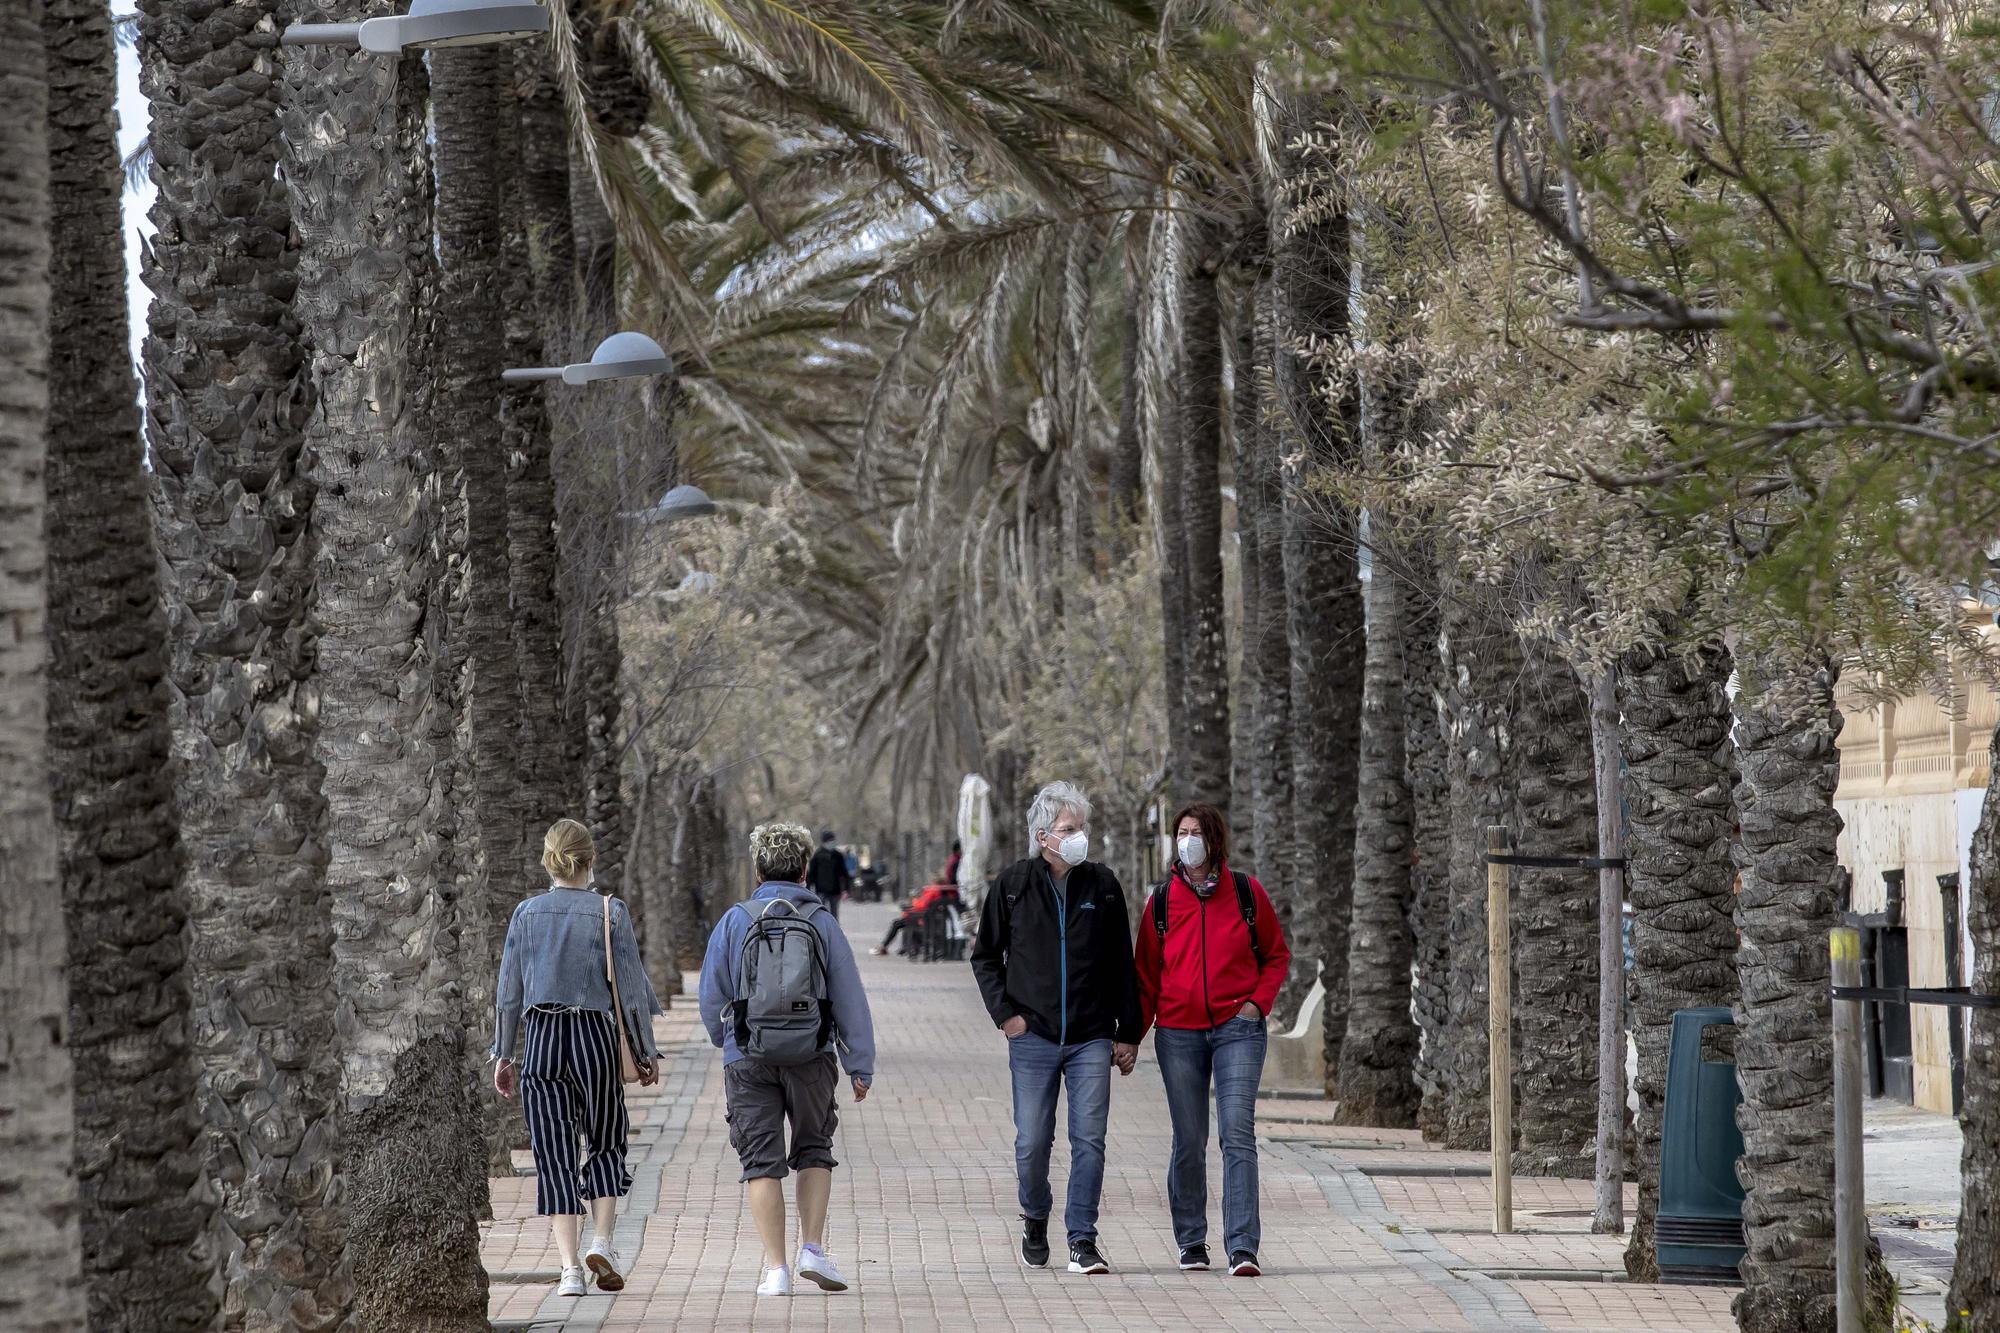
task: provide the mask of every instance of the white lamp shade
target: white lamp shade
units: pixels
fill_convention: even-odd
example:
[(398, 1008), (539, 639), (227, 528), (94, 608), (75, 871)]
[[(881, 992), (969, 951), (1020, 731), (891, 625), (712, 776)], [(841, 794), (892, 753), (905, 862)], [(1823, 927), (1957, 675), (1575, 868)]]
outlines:
[(671, 373), (673, 366), (671, 360), (657, 342), (644, 334), (627, 331), (613, 334), (599, 343), (589, 362), (573, 364), (563, 367), (561, 377), (566, 384), (579, 385), (606, 379), (641, 377)]

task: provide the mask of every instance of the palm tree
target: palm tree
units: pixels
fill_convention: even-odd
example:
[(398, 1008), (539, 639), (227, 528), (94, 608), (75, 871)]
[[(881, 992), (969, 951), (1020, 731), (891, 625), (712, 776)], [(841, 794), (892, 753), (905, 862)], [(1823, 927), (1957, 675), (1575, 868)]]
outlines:
[(1402, 592), (1378, 538), (1364, 588), (1367, 622), (1352, 920), (1348, 962), (1349, 1010), (1335, 1086), (1337, 1124), (1413, 1128), (1420, 1099), (1414, 1076), (1418, 1037), (1411, 1006), (1411, 968), (1414, 946), (1410, 923), (1412, 799), (1406, 778)]
[(1285, 505), (1278, 432), (1267, 423), (1269, 376), (1274, 336), (1270, 278), (1265, 272), (1252, 294), (1250, 353), (1239, 373), (1237, 423), (1250, 442), (1237, 478), (1239, 524), (1247, 552), (1254, 536), (1255, 565), (1246, 557), (1243, 590), (1246, 623), (1242, 645), (1245, 681), (1254, 684), (1253, 706), (1240, 748), (1248, 753), (1250, 815), (1257, 873), (1274, 893), (1287, 894), (1293, 885), (1292, 833), (1291, 671), (1285, 579)]
[[(1179, 540), (1185, 549), (1186, 611), (1185, 711), (1178, 720), (1186, 735), (1185, 768), (1170, 779), (1186, 799), (1205, 799), (1229, 813), (1231, 769), (1228, 665), (1221, 549), (1221, 495), (1219, 464), (1223, 440), (1223, 315), (1218, 282), (1227, 242), (1220, 223), (1199, 215), (1188, 220), (1181, 249), (1183, 269), (1179, 316), (1181, 347), (1179, 457), (1165, 465), (1180, 467), (1178, 523), (1169, 522), (1167, 541)], [(1197, 209), (1204, 205), (1197, 195), (1188, 202)]]
[(1449, 1033), (1450, 897), (1452, 881), (1452, 821), (1445, 735), (1441, 722), (1445, 684), (1439, 646), (1439, 606), (1434, 587), (1436, 565), (1425, 547), (1416, 547), (1404, 556), (1411, 576), (1400, 580), (1404, 668), (1405, 777), (1411, 795), (1411, 929), (1414, 942), (1413, 1013), (1421, 1038), (1414, 1075), (1422, 1096), (1417, 1122), (1427, 1142), (1446, 1138), (1449, 1100), (1447, 1053)]
[(169, 759), (165, 638), (128, 340), (117, 150), (113, 120), (116, 80), (109, 10), (86, 0), (53, 0), (45, 11), (49, 87), (50, 263), (48, 539), (50, 624), (50, 771), (61, 836), (63, 896), (72, 949), (68, 964), (70, 1048), (75, 1054), (75, 1120), (91, 1325), (104, 1331), (208, 1328), (218, 1310), (206, 1237), (215, 1217), (213, 1201), (195, 1187), (202, 1171), (185, 940), (186, 917)]
[(13, 1202), (0, 1229), (0, 1318), (27, 1333), (81, 1333), (86, 1321), (81, 1279), (71, 1078), (63, 968), (65, 937), (55, 825), (49, 793), (48, 676), (44, 459), (49, 406), (50, 110), (41, 4), (11, 5), (0, 19), (0, 86), (6, 89), (12, 129), (0, 136), (0, 363), (9, 368), (0, 397), (0, 570), (0, 611), (12, 629), (0, 642), (0, 854), (9, 870), (0, 884), (0, 905), (10, 924), (0, 941), (0, 1037), (7, 1053), (0, 1076), (0, 1186)]
[[(2000, 1150), (1996, 1150), (1996, 1125), (2000, 1125), (2000, 1087), (1989, 1077), (1966, 1079), (1962, 1129), (1964, 1137), (1961, 1160), (1961, 1236), (1979, 1242), (1991, 1235), (1996, 1162), (2000, 1162)], [(1973, 992), (1995, 994), (1996, 963), (2000, 963), (2000, 919), (1996, 919), (1995, 875), (2000, 866), (2000, 785), (1989, 785), (1972, 838), (1968, 922), (1973, 944)], [(1991, 1243), (1962, 1244), (1955, 1262), (1947, 1310), (1968, 1312), (1967, 1333), (1993, 1333), (2000, 1304), (2000, 1279)], [(2000, 1016), (1990, 1009), (1973, 1008), (1966, 1061), (1972, 1069), (1992, 1069)], [(1989, 749), (1989, 763), (2000, 767), (2000, 728)]]
[[(1597, 882), (1594, 875), (1578, 871), (1521, 867), (1513, 872), (1511, 922), (1515, 982), (1513, 1008), (1518, 1142), (1512, 1155), (1515, 1172), (1589, 1179), (1594, 1175), (1597, 1072)], [(1527, 639), (1514, 716), (1514, 763), (1520, 851), (1531, 856), (1579, 856), (1594, 850), (1596, 835), (1595, 773), (1587, 701), (1575, 672), (1545, 640)]]
[[(450, 748), (434, 727), (438, 660), (447, 630), (434, 620), (447, 550), (440, 492), (454, 483), (407, 366), (429, 291), (430, 191), (419, 56), (398, 63), (366, 52), (308, 48), (286, 61), (286, 172), (302, 244), (296, 306), (304, 314), (319, 402), (305, 433), (318, 498), (313, 511), (322, 761), (329, 820), (327, 883), (333, 909), (335, 981), (352, 1009), (352, 1029), (342, 1048), (344, 1161), (356, 1321), (370, 1328), (486, 1329), (486, 1286), (475, 1220), (485, 1206), (485, 1139), (466, 1093), (465, 1016), (459, 1004), (437, 1002), (460, 983), (451, 890), (437, 827)], [(332, 18), (359, 19), (362, 5), (334, 6)]]
[(1445, 1142), (1456, 1148), (1481, 1149), (1490, 1143), (1487, 934), (1487, 828), (1508, 825), (1514, 816), (1515, 764), (1510, 748), (1519, 731), (1513, 722), (1514, 692), (1521, 666), (1518, 637), (1505, 625), (1495, 626), (1488, 597), (1460, 577), (1452, 577), (1445, 583), (1440, 642), (1447, 682), (1444, 715), (1452, 824), (1448, 908), (1448, 1031), (1444, 1044), (1449, 1096)]
[(1628, 653), (1618, 673), (1622, 747), (1627, 766), (1624, 786), (1630, 821), (1627, 880), (1633, 912), (1631, 939), (1634, 965), (1628, 982), (1630, 1021), (1637, 1050), (1633, 1168), (1638, 1180), (1638, 1205), (1625, 1258), (1628, 1272), (1636, 1281), (1658, 1280), (1653, 1233), (1658, 1204), (1658, 1170), (1671, 1016), (1680, 1008), (1733, 1002), (1738, 995), (1735, 962), (1733, 819), (1728, 650), (1711, 640), (1685, 655), (1664, 635), (1662, 645)]
[(302, 429), (313, 399), (292, 304), (297, 259), (279, 159), (274, 45), (281, 11), (268, 3), (193, 8), (150, 2), (140, 8), (141, 79), (151, 106), (155, 234), (143, 275), (152, 291), (144, 375), (167, 614), (190, 953), (211, 1178), (226, 1236), (227, 1306), (271, 1323), (331, 1328), (345, 1318), (350, 1296), (334, 1177), (340, 1144), (332, 1107), (338, 1078), (318, 725), (310, 515), (316, 488), (302, 473)]

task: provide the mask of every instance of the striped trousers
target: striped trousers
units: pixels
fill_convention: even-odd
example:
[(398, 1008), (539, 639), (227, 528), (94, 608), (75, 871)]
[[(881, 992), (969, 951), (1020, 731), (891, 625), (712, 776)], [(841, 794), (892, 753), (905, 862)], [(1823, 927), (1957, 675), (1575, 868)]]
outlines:
[[(530, 1009), (525, 1016), (525, 1054), (521, 1075), (521, 1094), (537, 1175), (537, 1215), (583, 1214), (589, 1199), (626, 1196), (633, 1182), (625, 1163), (629, 1125), (622, 1085), (612, 1015), (603, 1012)], [(584, 1153), (579, 1166), (578, 1137), (582, 1136)]]

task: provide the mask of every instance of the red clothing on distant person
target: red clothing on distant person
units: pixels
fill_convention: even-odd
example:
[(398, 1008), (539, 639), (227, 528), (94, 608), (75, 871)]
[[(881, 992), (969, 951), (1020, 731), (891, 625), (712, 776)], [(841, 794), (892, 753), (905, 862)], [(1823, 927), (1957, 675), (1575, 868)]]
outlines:
[(1139, 915), (1135, 954), (1141, 1001), (1142, 1032), (1154, 1024), (1175, 1029), (1210, 1029), (1232, 1020), (1246, 1001), (1254, 1004), (1266, 1016), (1288, 974), (1291, 956), (1274, 907), (1262, 885), (1253, 877), (1247, 877), (1256, 908), (1256, 929), (1264, 960), (1260, 967), (1227, 865), (1220, 867), (1215, 890), (1205, 900), (1195, 893), (1178, 863), (1167, 885), (1168, 927), (1163, 951), (1150, 897)]

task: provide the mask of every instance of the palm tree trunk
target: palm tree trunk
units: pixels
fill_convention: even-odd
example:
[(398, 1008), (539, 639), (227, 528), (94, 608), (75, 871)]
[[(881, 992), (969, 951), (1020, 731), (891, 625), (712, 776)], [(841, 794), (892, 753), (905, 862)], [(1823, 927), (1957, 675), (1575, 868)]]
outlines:
[(71, 1059), (64, 984), (65, 926), (49, 775), (49, 661), (44, 468), (50, 401), (50, 109), (41, 4), (30, 1), (0, 13), (0, 90), (12, 127), (0, 135), (0, 364), (8, 369), (0, 381), (0, 612), (10, 629), (0, 640), (0, 865), (0, 908), (8, 920), (0, 941), (0, 1180), (9, 1202), (0, 1223), (0, 1320), (23, 1333), (80, 1333), (86, 1327), (79, 1240)]
[[(1991, 1075), (2000, 1052), (2000, 1011), (1972, 1008), (1966, 1066), (1983, 1076), (1966, 1078), (1962, 1118), (1961, 1203), (1957, 1252), (1947, 1311), (1967, 1311), (1964, 1333), (1993, 1333), (2000, 1328), (2000, 1214), (2000, 1086)], [(1971, 842), (1968, 924), (1973, 944), (1972, 991), (1992, 995), (2000, 990), (2000, 898), (1995, 892), (1996, 874), (2000, 874), (2000, 783), (1989, 783)], [(1989, 753), (1994, 772), (2000, 772), (2000, 729), (1996, 729)]]
[(1245, 634), (1246, 678), (1254, 674), (1257, 702), (1243, 735), (1249, 757), (1257, 872), (1272, 893), (1285, 894), (1295, 883), (1293, 860), (1293, 772), (1291, 746), (1291, 673), (1285, 569), (1285, 502), (1278, 433), (1265, 421), (1265, 372), (1275, 351), (1271, 284), (1267, 274), (1255, 292), (1253, 351), (1246, 365), (1253, 379), (1245, 390), (1253, 448), (1248, 478), (1238, 478), (1239, 505), (1247, 504), (1254, 517), (1258, 556), (1254, 586), (1246, 577), (1243, 593), (1246, 609), (1254, 599), (1257, 609), (1254, 633)]
[[(444, 631), (428, 617), (442, 576), (439, 458), (421, 426), (407, 364), (426, 279), (415, 258), (429, 253), (429, 186), (420, 98), (397, 98), (397, 83), (423, 77), (420, 58), (399, 63), (361, 52), (307, 48), (287, 60), (287, 169), (302, 246), (298, 291), (320, 399), (306, 435), (319, 500), (314, 509), (322, 757), (330, 830), (327, 881), (333, 907), (336, 981), (353, 1014), (343, 1056), (344, 1179), (358, 1323), (385, 1330), (486, 1329), (486, 1292), (475, 1220), (484, 1206), (485, 1141), (465, 1095), (464, 1013), (437, 999), (463, 980), (450, 969), (452, 910), (435, 827), (441, 768), (451, 757), (429, 725)], [(335, 21), (362, 17), (358, 0), (328, 11)]]
[(351, 1296), (335, 1166), (341, 1154), (333, 1107), (338, 1078), (318, 721), (310, 516), (316, 493), (302, 470), (302, 432), (313, 398), (292, 304), (297, 259), (279, 158), (274, 38), (283, 16), (270, 3), (178, 5), (146, 0), (140, 26), (141, 79), (151, 107), (157, 233), (144, 253), (151, 304), (144, 379), (165, 585), (184, 876), (210, 1177), (222, 1213), (225, 1328), (334, 1329), (345, 1321)]
[(1635, 1281), (1657, 1281), (1654, 1225), (1658, 1210), (1660, 1144), (1671, 1017), (1679, 1008), (1735, 1002), (1738, 992), (1735, 962), (1733, 820), (1728, 651), (1717, 643), (1702, 644), (1692, 656), (1682, 656), (1671, 643), (1627, 655), (1619, 673), (1622, 748), (1626, 764), (1624, 791), (1629, 813), (1627, 891), (1633, 908), (1632, 937), (1633, 964), (1628, 987), (1630, 1020), (1637, 1049), (1636, 1082), (1638, 1101), (1632, 1166), (1638, 1181), (1638, 1205), (1624, 1262)]
[[(1512, 1166), (1517, 1174), (1586, 1179), (1594, 1177), (1597, 1104), (1597, 876), (1587, 871), (1521, 867), (1513, 872), (1512, 909), (1517, 1143)], [(1516, 792), (1520, 851), (1535, 856), (1594, 856), (1597, 836), (1594, 756), (1588, 702), (1575, 671), (1543, 641), (1526, 641), (1514, 725)]]
[(1230, 736), (1228, 652), (1221, 539), (1220, 457), (1223, 445), (1223, 322), (1218, 283), (1220, 229), (1192, 222), (1181, 295), (1180, 502), (1185, 549), (1186, 607), (1185, 711), (1178, 720), (1188, 738), (1183, 769), (1171, 779), (1185, 799), (1208, 801), (1230, 815)]
[(1447, 675), (1447, 767), (1452, 812), (1449, 913), (1448, 1030), (1444, 1045), (1449, 1096), (1445, 1142), (1455, 1148), (1486, 1149), (1490, 1142), (1488, 1008), (1486, 827), (1508, 825), (1515, 816), (1513, 759), (1508, 747), (1518, 731), (1513, 722), (1514, 691), (1521, 668), (1518, 637), (1474, 600), (1479, 591), (1455, 576), (1445, 586), (1441, 642)]
[(1732, 1306), (1743, 1333), (1805, 1333), (1834, 1326), (1832, 1097), (1828, 933), (1839, 921), (1839, 816), (1833, 805), (1842, 717), (1833, 699), (1840, 664), (1825, 655), (1773, 654), (1736, 658), (1740, 685), (1732, 704), (1741, 780), (1737, 790), (1740, 834), (1733, 853), (1741, 877), (1735, 912), (1739, 937), (1736, 1059), (1745, 1150), (1737, 1171), (1745, 1186), (1744, 1215), (1748, 1252), (1740, 1268), (1746, 1285)]
[(1258, 506), (1261, 499), (1258, 406), (1255, 389), (1257, 284), (1253, 281), (1237, 292), (1232, 332), (1230, 423), (1235, 489), (1235, 541), (1238, 569), (1238, 631), (1234, 637), (1237, 667), (1233, 707), (1230, 787), (1237, 797), (1229, 810), (1232, 863), (1247, 868), (1262, 867), (1255, 815), (1261, 803), (1254, 745), (1246, 743), (1264, 710), (1264, 676), (1257, 652), (1261, 641), (1261, 524)]
[(1446, 688), (1439, 648), (1440, 624), (1435, 562), (1412, 551), (1404, 556), (1410, 576), (1399, 581), (1405, 674), (1405, 774), (1412, 801), (1411, 926), (1414, 944), (1413, 1012), (1421, 1037), (1414, 1075), (1422, 1097), (1417, 1122), (1427, 1142), (1446, 1138), (1449, 1099), (1446, 1057), (1449, 1025), (1450, 896), (1452, 880), (1452, 824), (1446, 743), (1441, 718)]
[(220, 1309), (201, 1241), (215, 1221), (214, 1201), (197, 1188), (202, 1166), (185, 931), (187, 915), (170, 770), (165, 638), (128, 339), (118, 156), (113, 118), (116, 78), (109, 10), (88, 0), (52, 0), (44, 16), (48, 60), (51, 276), (48, 496), (50, 636), (50, 773), (60, 826), (63, 899), (71, 944), (67, 975), (75, 1086), (76, 1155), (91, 1326), (109, 1333), (207, 1329)]
[(1367, 614), (1352, 921), (1348, 966), (1349, 1008), (1336, 1085), (1336, 1124), (1414, 1128), (1420, 1096), (1413, 1075), (1419, 1037), (1411, 1011), (1411, 966), (1414, 947), (1410, 924), (1412, 801), (1405, 774), (1405, 675), (1399, 582), (1378, 541), (1364, 593)]
[[(1291, 433), (1281, 448), (1304, 455), (1304, 465), (1289, 475), (1285, 497), (1284, 567), (1291, 667), (1291, 738), (1293, 773), (1293, 881), (1279, 909), (1290, 925), (1294, 958), (1290, 979), (1273, 1013), (1287, 1023), (1317, 975), (1324, 981), (1328, 1089), (1336, 1077), (1347, 1012), (1346, 963), (1352, 880), (1364, 634), (1358, 567), (1357, 517), (1348, 506), (1308, 491), (1319, 475), (1356, 457), (1359, 401), (1351, 381), (1331, 407), (1323, 390), (1324, 372), (1300, 351), (1307, 344), (1338, 348), (1350, 339), (1349, 221), (1344, 213), (1308, 214), (1279, 230), (1274, 265), (1276, 336), (1275, 381), (1283, 418)], [(1339, 115), (1328, 100), (1311, 100), (1283, 107), (1278, 128), (1280, 199), (1291, 208), (1312, 193), (1317, 172), (1342, 169), (1342, 163), (1323, 161), (1299, 140), (1304, 131)]]
[(1139, 420), (1141, 322), (1140, 318), (1143, 250), (1142, 229), (1136, 221), (1128, 226), (1121, 296), (1120, 330), (1121, 344), (1120, 379), (1120, 409), (1109, 469), (1109, 506), (1113, 529), (1135, 522), (1142, 512), (1144, 443)]
[[(1163, 794), (1170, 800), (1176, 796), (1186, 759), (1179, 722), (1187, 713), (1188, 593), (1180, 438), (1180, 340), (1167, 315), (1173, 303), (1171, 291), (1162, 290), (1177, 281), (1179, 223), (1171, 213), (1157, 214), (1148, 231), (1146, 250), (1153, 274), (1141, 297), (1141, 343), (1137, 359), (1139, 431), (1143, 448), (1157, 468), (1157, 491), (1151, 502), (1152, 533), (1158, 552), (1162, 638), (1162, 674), (1166, 727)], [(1137, 269), (1127, 268), (1127, 286), (1137, 281)]]

